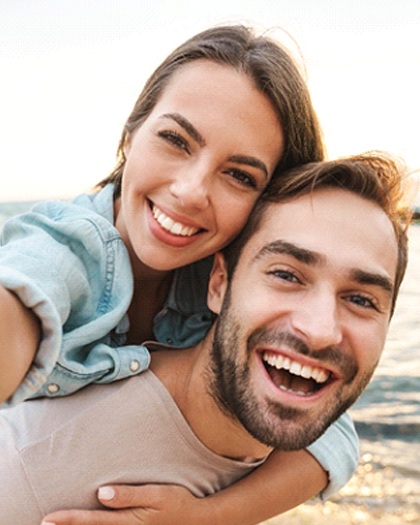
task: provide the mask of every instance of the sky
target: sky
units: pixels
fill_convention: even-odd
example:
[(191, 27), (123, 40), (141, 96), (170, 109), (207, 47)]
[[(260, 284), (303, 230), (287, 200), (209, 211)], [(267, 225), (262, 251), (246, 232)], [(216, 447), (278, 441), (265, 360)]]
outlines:
[(0, 180), (1, 184), (0, 201), (33, 200), (48, 198), (69, 198), (90, 188), (114, 168), (115, 154), (122, 127), (146, 79), (173, 48), (194, 34), (215, 24), (240, 22), (252, 25), (261, 31), (268, 30), (296, 53), (303, 61), (314, 105), (320, 118), (330, 158), (381, 148), (404, 158), (412, 172), (420, 171), (420, 90), (420, 0), (214, 0), (210, 2), (173, 0), (0, 0)]

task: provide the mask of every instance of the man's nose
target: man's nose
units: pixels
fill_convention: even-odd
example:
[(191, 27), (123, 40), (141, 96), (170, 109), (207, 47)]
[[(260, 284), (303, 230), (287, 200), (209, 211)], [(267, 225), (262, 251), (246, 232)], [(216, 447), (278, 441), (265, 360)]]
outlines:
[(336, 298), (333, 294), (319, 292), (310, 297), (306, 296), (300, 305), (292, 314), (292, 320), (293, 328), (298, 334), (312, 350), (320, 350), (340, 344), (342, 340), (342, 328), (338, 306)]
[(184, 169), (178, 173), (172, 182), (170, 188), (171, 193), (178, 201), (180, 205), (188, 209), (194, 209), (199, 210), (204, 209), (208, 206), (210, 198), (211, 184), (213, 175), (207, 165), (199, 165), (199, 163), (193, 163), (188, 169)]

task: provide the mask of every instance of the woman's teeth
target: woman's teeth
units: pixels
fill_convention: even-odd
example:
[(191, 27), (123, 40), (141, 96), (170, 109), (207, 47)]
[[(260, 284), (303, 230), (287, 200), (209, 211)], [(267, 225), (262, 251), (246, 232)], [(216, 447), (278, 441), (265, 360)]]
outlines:
[(184, 225), (178, 222), (173, 221), (170, 217), (167, 216), (153, 204), (152, 211), (153, 215), (157, 222), (161, 225), (163, 229), (172, 234), (180, 236), (189, 237), (193, 235), (199, 231), (199, 229), (194, 227)]
[(286, 357), (269, 352), (264, 352), (262, 360), (279, 370), (283, 369), (296, 376), (302, 377), (306, 379), (312, 379), (318, 383), (324, 383), (330, 378), (330, 372), (324, 369), (301, 364)]

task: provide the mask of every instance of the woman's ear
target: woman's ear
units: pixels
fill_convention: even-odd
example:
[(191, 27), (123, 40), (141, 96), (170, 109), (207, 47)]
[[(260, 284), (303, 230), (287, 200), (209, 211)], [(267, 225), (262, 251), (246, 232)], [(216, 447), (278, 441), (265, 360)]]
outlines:
[(131, 132), (129, 135), (128, 132), (125, 138), (123, 148), (124, 156), (127, 157), (131, 146)]
[(208, 290), (207, 301), (208, 306), (211, 311), (219, 315), (222, 306), (228, 282), (227, 272), (225, 259), (221, 252), (215, 253), (212, 269), (210, 275)]

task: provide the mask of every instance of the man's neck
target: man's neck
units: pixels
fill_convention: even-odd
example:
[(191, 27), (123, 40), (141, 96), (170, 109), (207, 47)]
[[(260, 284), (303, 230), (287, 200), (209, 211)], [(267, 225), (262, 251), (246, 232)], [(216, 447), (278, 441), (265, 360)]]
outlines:
[(210, 392), (209, 383), (208, 357), (209, 353), (208, 342), (209, 336), (203, 342), (191, 348), (185, 349), (167, 349), (152, 352), (151, 369), (167, 389), (198, 439), (208, 448), (219, 455), (242, 461), (253, 461), (264, 457), (272, 450), (251, 436), (237, 420), (222, 410)]

